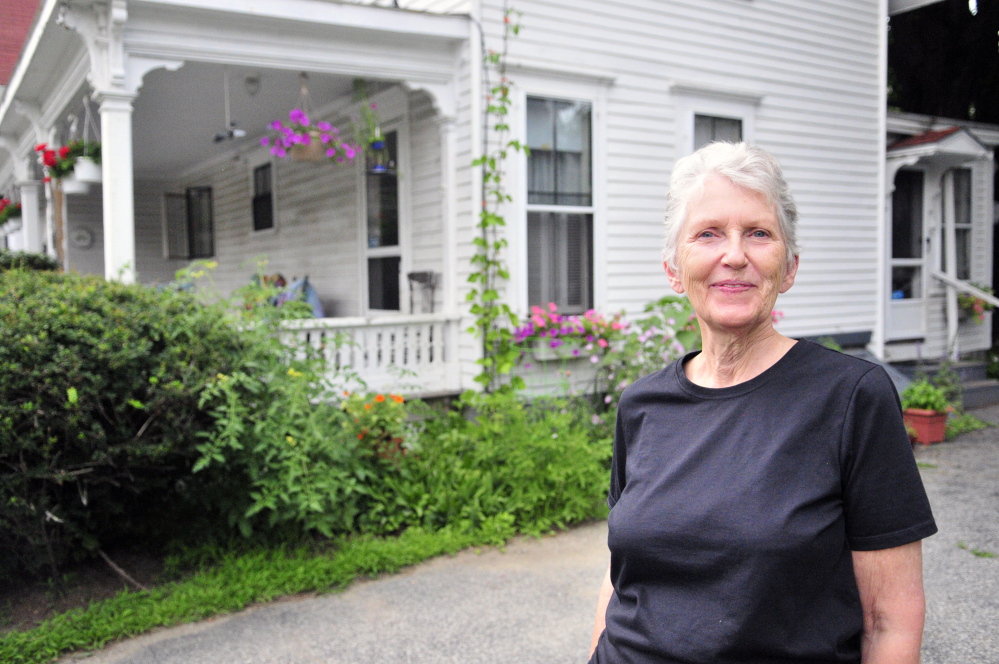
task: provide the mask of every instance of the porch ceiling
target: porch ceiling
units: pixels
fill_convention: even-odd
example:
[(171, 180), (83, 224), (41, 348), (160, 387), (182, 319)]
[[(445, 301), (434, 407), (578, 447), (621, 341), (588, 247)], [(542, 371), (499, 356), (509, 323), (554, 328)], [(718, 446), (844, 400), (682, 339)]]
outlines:
[[(137, 177), (149, 179), (169, 179), (193, 165), (232, 151), (256, 146), (271, 120), (287, 118), (288, 111), (297, 106), (300, 95), (299, 71), (228, 66), (231, 116), (237, 127), (247, 132), (246, 137), (214, 142), (215, 135), (225, 130), (223, 83), (223, 65), (215, 63), (189, 62), (176, 71), (160, 69), (147, 74), (134, 105), (133, 126), (133, 147), (134, 169)], [(338, 100), (351, 100), (353, 78), (345, 76), (310, 74), (308, 84), (313, 107), (317, 110)], [(248, 76), (259, 79), (259, 89), (252, 95), (246, 83)]]

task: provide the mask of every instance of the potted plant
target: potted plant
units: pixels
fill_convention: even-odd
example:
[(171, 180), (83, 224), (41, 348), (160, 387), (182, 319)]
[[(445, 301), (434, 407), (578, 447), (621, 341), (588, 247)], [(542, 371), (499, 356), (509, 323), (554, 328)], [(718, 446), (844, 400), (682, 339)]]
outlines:
[(102, 182), (101, 155), (101, 146), (99, 142), (82, 140), (78, 139), (68, 142), (69, 156), (75, 158), (72, 175), (79, 182), (98, 184)]
[(327, 122), (320, 121), (313, 124), (306, 112), (298, 108), (290, 110), (288, 121), (276, 120), (270, 123), (270, 129), (277, 134), (273, 137), (262, 137), (261, 144), (270, 147), (271, 154), (281, 158), (289, 157), (297, 161), (317, 162), (327, 158), (339, 163), (351, 161), (361, 152), (359, 147), (342, 139), (340, 130)]
[(13, 218), (19, 218), (21, 215), (21, 203), (14, 203), (9, 199), (4, 197), (0, 197), (0, 228), (8, 221)]
[[(985, 319), (985, 313), (994, 309), (993, 305), (980, 298), (968, 293), (958, 293), (958, 300), (959, 316), (962, 318), (973, 318), (976, 324), (981, 324)], [(993, 289), (988, 286), (972, 282), (969, 283), (971, 285), (987, 293), (992, 294), (994, 293)]]
[(82, 144), (75, 148), (68, 144), (55, 149), (49, 148), (47, 144), (42, 143), (35, 146), (35, 151), (41, 153), (42, 163), (46, 172), (46, 176), (43, 181), (48, 182), (54, 180), (60, 184), (61, 191), (66, 194), (85, 194), (89, 192), (90, 184), (71, 177), (78, 157), (74, 152), (74, 148), (78, 152), (82, 152)]
[(906, 427), (914, 430), (917, 443), (925, 445), (942, 442), (946, 434), (946, 423), (949, 405), (944, 391), (924, 378), (911, 383), (902, 393), (901, 399)]

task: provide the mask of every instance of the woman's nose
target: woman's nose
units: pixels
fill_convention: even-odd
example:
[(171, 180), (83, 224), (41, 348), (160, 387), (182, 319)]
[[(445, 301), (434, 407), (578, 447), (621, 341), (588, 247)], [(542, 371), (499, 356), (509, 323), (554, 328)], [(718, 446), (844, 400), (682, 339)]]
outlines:
[(734, 237), (728, 236), (726, 240), (723, 257), (723, 262), (730, 267), (738, 269), (745, 266), (747, 260), (742, 236), (740, 235)]

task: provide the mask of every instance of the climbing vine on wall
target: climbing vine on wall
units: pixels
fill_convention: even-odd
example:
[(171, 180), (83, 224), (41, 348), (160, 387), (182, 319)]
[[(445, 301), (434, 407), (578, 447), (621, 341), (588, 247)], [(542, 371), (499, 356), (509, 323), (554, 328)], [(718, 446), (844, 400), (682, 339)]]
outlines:
[[(468, 279), (473, 285), (467, 296), (476, 323), (469, 331), (479, 335), (483, 343), (483, 357), (478, 361), (482, 369), (476, 379), (486, 390), (493, 391), (501, 388), (501, 376), (509, 374), (520, 355), (520, 350), (513, 342), (513, 328), (519, 320), (508, 304), (501, 299), (500, 290), (509, 277), (509, 271), (502, 254), (508, 243), (500, 230), (507, 225), (502, 213), (503, 205), (513, 200), (505, 187), (505, 164), (511, 153), (528, 150), (519, 140), (511, 139), (508, 117), (511, 104), (510, 91), (511, 84), (506, 75), (506, 62), (510, 38), (519, 34), (521, 14), (504, 5), (502, 45), (500, 51), (490, 50), (484, 52), (483, 61), (489, 93), (484, 112), (484, 154), (473, 161), (473, 166), (480, 166), (483, 189), (482, 205), (477, 226), (480, 234), (473, 240), (477, 250), (472, 258), (472, 271)], [(523, 386), (523, 380), (515, 376), (507, 383), (513, 390)], [(495, 86), (488, 83), (490, 70), (499, 77)]]

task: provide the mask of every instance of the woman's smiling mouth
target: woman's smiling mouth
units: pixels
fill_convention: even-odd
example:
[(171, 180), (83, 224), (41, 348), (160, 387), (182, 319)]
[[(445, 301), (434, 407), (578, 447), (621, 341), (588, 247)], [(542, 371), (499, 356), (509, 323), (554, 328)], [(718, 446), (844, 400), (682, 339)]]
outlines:
[(726, 280), (724, 281), (717, 282), (711, 286), (725, 293), (740, 293), (754, 287), (754, 284), (748, 282), (735, 280)]

